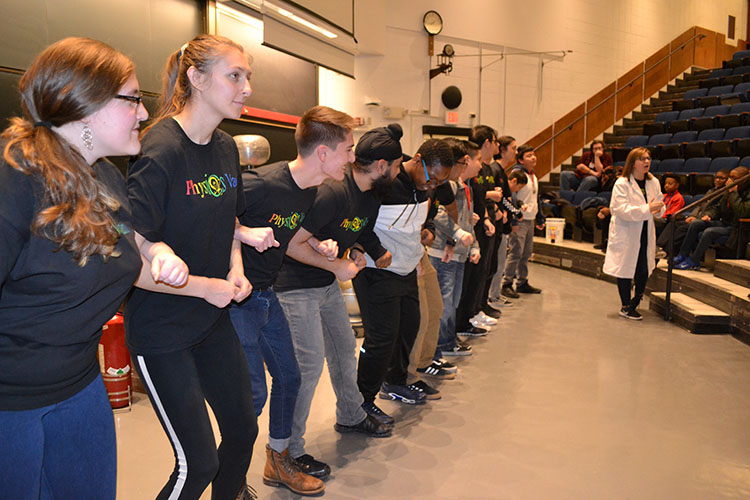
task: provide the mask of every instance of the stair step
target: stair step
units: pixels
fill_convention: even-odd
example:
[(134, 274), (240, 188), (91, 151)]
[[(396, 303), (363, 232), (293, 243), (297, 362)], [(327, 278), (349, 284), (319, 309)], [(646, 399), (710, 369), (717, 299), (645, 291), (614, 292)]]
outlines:
[(559, 190), (560, 178), (560, 172), (550, 172), (549, 177), (549, 182), (550, 184), (558, 187)]
[(657, 112), (638, 111), (634, 111), (632, 114), (631, 118), (642, 120), (652, 121), (656, 118)]
[[(730, 315), (687, 295), (680, 293), (672, 293), (670, 299), (671, 315), (675, 323), (685, 328), (692, 333), (699, 334), (724, 334), (731, 333), (731, 319)], [(664, 314), (666, 298), (666, 292), (653, 292), (650, 296), (650, 309), (660, 314)]]
[(618, 125), (614, 125), (614, 134), (617, 136), (623, 136), (628, 137), (634, 135), (639, 135), (643, 134), (643, 127), (626, 127)]
[(715, 276), (726, 280), (741, 286), (747, 287), (750, 286), (750, 261), (744, 260), (716, 259), (714, 270)]
[(651, 123), (650, 121), (646, 120), (636, 120), (632, 118), (624, 118), (623, 121), (623, 126), (628, 127), (641, 127), (647, 123)]
[(652, 103), (643, 105), (641, 111), (651, 113), (659, 113), (672, 110), (672, 100), (652, 99)]

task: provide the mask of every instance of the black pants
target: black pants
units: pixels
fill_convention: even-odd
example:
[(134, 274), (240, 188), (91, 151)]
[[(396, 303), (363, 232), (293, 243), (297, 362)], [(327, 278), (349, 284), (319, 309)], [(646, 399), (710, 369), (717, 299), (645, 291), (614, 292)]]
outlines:
[[(498, 223), (497, 228), (500, 232), (495, 234), (492, 239), (492, 244), (489, 249), (491, 252), (489, 264), (485, 276), (484, 288), (478, 302), (478, 307), (477, 314), (480, 310), (484, 309), (488, 302), (490, 288), (494, 277), (498, 270), (498, 253), (500, 250), (500, 245), (503, 239), (502, 236), (503, 225)], [(507, 248), (503, 248), (502, 250), (507, 252)]]
[(675, 256), (679, 251), (688, 231), (689, 226), (683, 219), (674, 222), (674, 231), (672, 231), (672, 223), (668, 224), (658, 237), (656, 243), (658, 247), (660, 247), (670, 254), (670, 238), (674, 236), (674, 244)]
[[(484, 304), (482, 300), (486, 301), (485, 289), (489, 270), (493, 260), (497, 264), (496, 252), (493, 259), (492, 250), (495, 245), (496, 236), (488, 237), (485, 233), (481, 221), (474, 227), (481, 254), (479, 263), (473, 264), (468, 260), (466, 261), (460, 302), (456, 314), (456, 326), (458, 331), (463, 331), (471, 327), (470, 319), (479, 312)], [(490, 286), (487, 285), (487, 292)], [(491, 283), (491, 274), (489, 278)]]
[[(634, 311), (638, 306), (644, 293), (648, 276), (648, 263), (647, 259), (648, 241), (648, 222), (644, 220), (640, 240), (640, 247), (634, 275), (634, 279), (618, 278), (617, 280), (618, 290), (623, 308), (628, 307)], [(631, 286), (633, 281), (635, 282), (635, 292), (631, 300)]]
[(404, 277), (388, 271), (365, 268), (352, 280), (362, 317), (365, 335), (359, 359), (358, 370), (358, 387), (366, 402), (373, 401), (378, 392), (383, 381), (390, 384), (405, 385), (410, 354), (419, 328), (420, 321), (419, 298), (416, 270)]
[[(134, 360), (136, 369), (147, 390), (153, 407), (172, 445), (175, 457), (175, 467), (168, 481), (156, 498), (198, 499), (210, 482), (212, 486), (212, 500), (234, 500), (244, 484), (258, 430), (252, 399), (252, 391), (246, 357), (227, 313), (203, 342), (191, 348), (162, 354), (137, 355)], [(222, 441), (217, 451), (205, 401), (211, 406), (221, 433)]]

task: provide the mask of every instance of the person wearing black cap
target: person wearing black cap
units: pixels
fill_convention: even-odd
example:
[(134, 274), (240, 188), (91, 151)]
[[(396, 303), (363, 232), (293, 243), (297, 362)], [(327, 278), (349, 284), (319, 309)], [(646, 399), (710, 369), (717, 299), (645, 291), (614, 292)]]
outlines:
[[(362, 406), (364, 401), (357, 385), (356, 345), (342, 293), (337, 280), (346, 281), (354, 277), (365, 264), (364, 252), (375, 257), (382, 266), (390, 264), (390, 253), (382, 247), (372, 228), (378, 213), (380, 198), (399, 172), (402, 154), (399, 141), (403, 132), (397, 123), (388, 127), (372, 129), (360, 139), (355, 150), (355, 162), (347, 171), (343, 181), (329, 181), (319, 187), (314, 202), (300, 228), (290, 242), (285, 259), (275, 284), (278, 299), (288, 320), (301, 376), (301, 383), (294, 411), (289, 452), (303, 472), (322, 478), (330, 474), (330, 467), (306, 453), (304, 435), (313, 397), (326, 359), (332, 385), (337, 398), (335, 430), (342, 433), (358, 432), (375, 437), (391, 436), (391, 426), (368, 414)], [(335, 259), (329, 259), (314, 250), (309, 243), (311, 238), (319, 241), (331, 239), (338, 243), (338, 253)]]

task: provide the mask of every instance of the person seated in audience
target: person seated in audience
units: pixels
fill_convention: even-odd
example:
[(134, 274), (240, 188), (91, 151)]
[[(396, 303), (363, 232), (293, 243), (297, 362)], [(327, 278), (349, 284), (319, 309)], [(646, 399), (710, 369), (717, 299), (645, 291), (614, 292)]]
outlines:
[(622, 172), (624, 166), (607, 166), (603, 171), (600, 180), (599, 192), (611, 192), (617, 179)]
[(666, 209), (663, 215), (654, 217), (657, 236), (658, 237), (664, 229), (668, 221), (668, 217), (675, 213), (684, 207), (685, 203), (683, 196), (679, 191), (679, 177), (674, 174), (668, 173), (663, 176), (664, 188), (665, 193), (663, 199)]
[[(680, 217), (673, 224), (668, 224), (657, 240), (657, 256), (661, 253), (666, 257), (670, 251), (670, 238), (674, 237), (674, 248), (679, 249), (683, 242), (687, 233), (689, 225), (695, 224), (698, 226), (703, 226), (701, 230), (710, 226), (712, 222), (710, 214), (716, 209), (721, 200), (720, 196), (704, 204), (697, 205), (690, 213), (687, 217)], [(722, 169), (715, 174), (714, 181), (714, 187), (707, 192), (705, 196), (709, 196), (717, 190), (723, 187), (726, 183), (730, 173), (728, 169)]]
[(604, 169), (613, 165), (613, 159), (605, 150), (604, 142), (601, 140), (594, 140), (591, 145), (590, 150), (584, 153), (581, 158), (574, 171), (565, 171), (561, 172), (560, 181), (560, 190), (591, 191), (596, 191), (600, 185), (600, 180), (602, 176)]
[[(674, 258), (675, 268), (683, 270), (696, 270), (700, 268), (700, 264), (706, 251), (713, 244), (726, 244), (730, 248), (736, 246), (739, 226), (739, 220), (750, 216), (750, 186), (746, 184), (732, 186), (726, 194), (720, 198), (720, 202), (715, 205), (715, 209), (708, 214), (708, 226), (703, 229), (701, 225), (694, 222), (689, 225), (687, 234), (680, 248), (679, 254)], [(730, 172), (726, 185), (731, 185), (748, 173), (748, 169), (744, 167), (737, 167)]]

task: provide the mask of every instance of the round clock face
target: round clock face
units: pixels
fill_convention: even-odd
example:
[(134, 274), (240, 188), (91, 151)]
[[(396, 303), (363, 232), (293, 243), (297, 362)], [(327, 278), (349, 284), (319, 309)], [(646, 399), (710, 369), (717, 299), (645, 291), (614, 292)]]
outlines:
[(440, 33), (443, 26), (443, 22), (441, 17), (435, 10), (431, 10), (426, 12), (424, 16), (423, 21), (424, 28), (428, 34), (432, 35), (436, 35)]
[(448, 57), (453, 57), (455, 53), (454, 49), (451, 44), (446, 44), (443, 48), (443, 54)]

